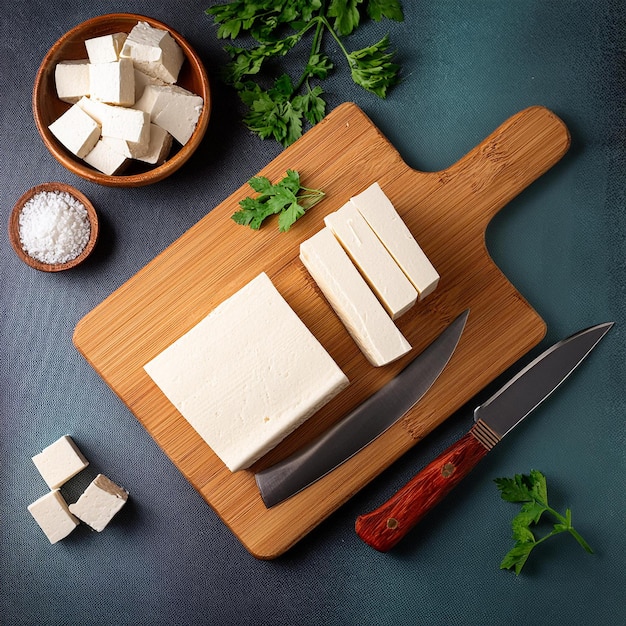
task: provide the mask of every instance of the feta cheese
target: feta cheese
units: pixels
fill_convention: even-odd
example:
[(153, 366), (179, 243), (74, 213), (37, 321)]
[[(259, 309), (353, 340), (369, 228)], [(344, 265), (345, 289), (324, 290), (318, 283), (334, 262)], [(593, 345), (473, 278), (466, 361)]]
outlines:
[(217, 307), (195, 326), (143, 367), (146, 372), (183, 416), (233, 473), (250, 466), (348, 385), (348, 379), (326, 351), (283, 298), (265, 273), (262, 273)]
[(124, 505), (128, 498), (128, 492), (102, 474), (98, 474), (75, 503), (69, 505), (69, 511), (96, 531), (101, 532), (108, 524), (114, 516)]
[(79, 60), (67, 60), (58, 63), (55, 68), (55, 84), (58, 98), (63, 101), (73, 104), (77, 102), (82, 96), (88, 96), (90, 92), (89, 62), (86, 58)]
[(146, 85), (142, 96), (135, 104), (135, 108), (144, 111), (150, 115), (151, 121), (168, 131), (180, 144), (185, 145), (194, 131), (203, 108), (203, 98), (181, 87), (174, 85), (163, 86), (153, 85)]
[(49, 492), (31, 504), (27, 508), (47, 537), (51, 544), (56, 543), (70, 534), (79, 523), (79, 522), (69, 510), (67, 505), (59, 490), (56, 489)]
[(160, 165), (165, 161), (171, 149), (173, 141), (172, 136), (165, 130), (155, 124), (151, 124), (150, 131), (150, 142), (147, 151), (143, 154), (135, 156), (137, 159), (146, 163)]
[(121, 60), (108, 63), (93, 63), (89, 64), (90, 97), (106, 103), (124, 106), (132, 106), (135, 102), (135, 74), (132, 61), (128, 59), (119, 59)]
[(408, 352), (411, 346), (396, 326), (327, 226), (300, 245), (300, 258), (307, 269), (363, 353), (374, 366), (382, 366), (395, 360)]
[[(108, 175), (114, 175), (119, 173), (125, 168), (128, 163), (128, 159), (125, 155), (111, 147), (111, 146), (102, 139), (97, 142), (95, 147), (84, 157), (84, 161), (96, 169)], [(126, 145), (122, 140), (114, 140), (121, 141)]]
[(176, 82), (184, 57), (182, 50), (169, 32), (151, 26), (145, 22), (140, 22), (130, 31), (121, 51), (121, 56), (132, 59), (136, 67), (147, 74), (170, 84)]
[(417, 292), (411, 283), (353, 204), (349, 201), (337, 211), (326, 216), (325, 223), (337, 238), (392, 318), (395, 319), (411, 308), (417, 300)]
[(150, 136), (150, 116), (142, 110), (111, 105), (89, 98), (82, 98), (75, 106), (79, 107), (101, 125), (102, 135), (126, 140), (126, 141), (148, 145)]
[(94, 119), (87, 115), (77, 103), (71, 107), (51, 124), (49, 125), (49, 129), (56, 138), (69, 150), (77, 156), (81, 158), (93, 149), (100, 136), (101, 129)]
[(113, 62), (118, 60), (123, 46), (128, 34), (121, 32), (120, 33), (110, 34), (88, 39), (85, 41), (85, 45), (90, 63), (96, 64)]
[(361, 193), (351, 199), (363, 216), (413, 284), (417, 291), (421, 300), (433, 291), (437, 286), (439, 279), (439, 275), (417, 242), (389, 199), (385, 194), (377, 181)]
[(32, 460), (48, 486), (52, 489), (58, 488), (86, 467), (89, 463), (68, 434), (61, 437), (53, 443), (48, 446), (40, 453), (32, 457)]
[(143, 94), (144, 90), (147, 85), (156, 85), (163, 86), (168, 84), (161, 80), (148, 75), (135, 67), (134, 71), (135, 79), (135, 102), (139, 100)]

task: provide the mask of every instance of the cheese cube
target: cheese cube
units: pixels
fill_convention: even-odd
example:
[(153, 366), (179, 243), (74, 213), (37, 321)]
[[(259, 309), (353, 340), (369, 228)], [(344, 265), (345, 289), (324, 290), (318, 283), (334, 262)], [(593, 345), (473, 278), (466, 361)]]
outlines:
[(171, 135), (165, 130), (155, 124), (151, 124), (150, 133), (150, 141), (148, 149), (145, 154), (137, 155), (137, 159), (146, 163), (160, 165), (165, 161), (171, 149), (173, 141)]
[(124, 43), (127, 37), (127, 33), (120, 32), (88, 39), (84, 42), (90, 62), (94, 64), (107, 63), (113, 62), (118, 60)]
[(32, 457), (32, 460), (47, 484), (52, 490), (58, 488), (86, 467), (89, 463), (69, 435), (65, 435), (48, 446), (40, 453)]
[(266, 274), (262, 273), (217, 307), (195, 326), (143, 367), (146, 372), (183, 416), (233, 473), (250, 466), (349, 384), (349, 380), (280, 294)]
[(135, 101), (135, 74), (132, 61), (128, 59), (119, 59), (121, 60), (108, 63), (89, 64), (90, 98), (104, 102), (124, 106), (132, 106)]
[(435, 290), (439, 281), (439, 275), (417, 242), (389, 199), (385, 194), (377, 181), (361, 193), (351, 199), (363, 216), (413, 284), (419, 295), (420, 300)]
[(101, 139), (91, 151), (84, 157), (84, 161), (96, 169), (108, 175), (114, 175), (119, 173), (125, 168), (128, 163), (128, 158), (120, 152), (115, 150), (103, 140)]
[(326, 216), (325, 223), (332, 231), (360, 271), (391, 317), (395, 319), (411, 308), (417, 300), (417, 292), (403, 272), (353, 204), (349, 201), (337, 211)]
[(162, 80), (167, 83), (175, 83), (184, 59), (183, 51), (169, 32), (151, 26), (145, 22), (140, 22), (130, 31), (121, 51), (121, 56), (131, 58), (137, 68), (149, 75)]
[(81, 60), (67, 60), (58, 63), (55, 68), (55, 82), (58, 99), (73, 104), (77, 102), (81, 97), (89, 95), (90, 91), (89, 68), (89, 62), (86, 58)]
[(126, 141), (148, 145), (150, 136), (150, 117), (146, 112), (130, 108), (111, 105), (89, 98), (83, 98), (76, 104), (102, 126), (102, 135), (126, 140)]
[(185, 145), (194, 131), (203, 107), (203, 99), (184, 88), (174, 85), (163, 86), (153, 85), (147, 85), (142, 96), (135, 104), (135, 108), (147, 112), (150, 116), (151, 122), (160, 126), (166, 130), (181, 144)]
[(128, 498), (128, 492), (102, 474), (98, 474), (82, 494), (77, 502), (69, 505), (69, 511), (96, 531), (101, 532), (108, 524), (114, 516), (124, 505)]
[(69, 510), (65, 501), (59, 490), (57, 489), (49, 492), (28, 506), (28, 510), (46, 535), (51, 544), (56, 543), (70, 534), (79, 523), (79, 522)]
[(71, 107), (51, 124), (49, 125), (49, 129), (56, 138), (69, 150), (77, 156), (81, 158), (85, 156), (88, 152), (92, 150), (99, 138), (101, 130), (99, 125), (90, 116), (85, 113), (77, 103)]
[(300, 245), (300, 258), (307, 269), (363, 353), (374, 366), (380, 366), (390, 363), (408, 352), (411, 346), (396, 326), (327, 226)]
[(150, 76), (144, 72), (136, 68), (134, 69), (135, 81), (135, 101), (139, 100), (143, 94), (144, 90), (147, 85), (156, 85), (163, 86), (167, 84), (163, 81), (154, 77)]

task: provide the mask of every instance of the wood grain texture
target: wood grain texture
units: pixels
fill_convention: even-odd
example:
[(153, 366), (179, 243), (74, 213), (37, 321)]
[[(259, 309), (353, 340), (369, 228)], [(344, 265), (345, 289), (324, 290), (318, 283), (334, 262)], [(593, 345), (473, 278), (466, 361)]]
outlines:
[(443, 500), (470, 472), (489, 450), (469, 432), (430, 463), (397, 492), (386, 502), (375, 510), (358, 517), (355, 524), (357, 535), (366, 543), (377, 550), (383, 552), (390, 550), (414, 528), (428, 512)]
[[(259, 172), (275, 181), (289, 168), (299, 170), (304, 186), (323, 189), (327, 196), (287, 233), (279, 233), (274, 220), (256, 232), (236, 224), (229, 218), (250, 190), (245, 183), (78, 323), (73, 343), (124, 402), (183, 473), (250, 552), (258, 558), (271, 559), (283, 553), (542, 339), (546, 331), (544, 322), (502, 274), (490, 258), (485, 245), (485, 228), (498, 210), (564, 156), (570, 142), (568, 130), (554, 114), (542, 107), (530, 107), (511, 118), (456, 164), (441, 172), (423, 173), (408, 167), (395, 149), (356, 105), (349, 102), (339, 107)], [(351, 385), (250, 469), (231, 474), (144, 372), (144, 365), (260, 272), (265, 270), (283, 296), (348, 376)], [(383, 368), (372, 367), (362, 355), (298, 259), (299, 244), (323, 227), (323, 218), (375, 181), (379, 182), (442, 277), (437, 290), (396, 322), (414, 348), (405, 357)], [(306, 490), (271, 509), (264, 507), (252, 473), (281, 459), (323, 431), (391, 379), (463, 310), (472, 309), (455, 355), (429, 392), (403, 419), (358, 454)]]

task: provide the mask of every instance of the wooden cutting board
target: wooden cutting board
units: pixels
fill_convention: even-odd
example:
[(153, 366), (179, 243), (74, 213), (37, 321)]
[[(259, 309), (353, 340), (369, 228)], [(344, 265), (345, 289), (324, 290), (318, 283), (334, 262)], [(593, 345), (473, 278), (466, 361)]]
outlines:
[[(485, 230), (493, 215), (565, 154), (570, 142), (568, 130), (554, 114), (542, 107), (530, 107), (511, 118), (456, 164), (441, 172), (423, 173), (408, 167), (395, 149), (357, 106), (346, 102), (259, 172), (275, 181), (289, 169), (299, 170), (304, 186), (323, 189), (327, 196), (287, 233), (279, 233), (275, 219), (255, 232), (230, 220), (241, 199), (252, 193), (245, 180), (237, 190), (80, 321), (74, 332), (74, 344), (249, 551), (258, 558), (272, 559), (288, 549), (541, 340), (545, 333), (545, 323), (492, 262), (485, 245)], [(144, 365), (260, 272), (265, 270), (283, 296), (345, 372), (352, 384), (252, 468), (254, 472), (271, 465), (319, 434), (386, 383), (464, 309), (471, 309), (465, 332), (449, 364), (429, 392), (402, 420), (354, 457), (309, 488), (269, 510), (260, 499), (252, 471), (230, 472), (145, 374)], [(323, 227), (323, 217), (374, 182), (379, 182), (442, 277), (437, 290), (396, 322), (414, 348), (404, 359), (379, 369), (368, 364), (298, 259), (299, 244)]]

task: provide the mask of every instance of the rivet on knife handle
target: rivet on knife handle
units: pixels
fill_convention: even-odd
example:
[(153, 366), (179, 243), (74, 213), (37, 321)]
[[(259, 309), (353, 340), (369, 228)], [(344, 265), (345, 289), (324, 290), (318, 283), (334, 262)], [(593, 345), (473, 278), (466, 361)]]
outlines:
[(381, 507), (357, 518), (355, 528), (360, 538), (372, 547), (382, 552), (390, 550), (434, 507), (466, 476), (487, 453), (493, 444), (485, 443), (482, 434), (475, 432), (483, 426), (480, 421), (463, 437), (457, 441), (421, 471)]
[(550, 347), (525, 367), (484, 403), (477, 407), (474, 412), (475, 423), (469, 432), (428, 465), (389, 500), (375, 511), (356, 518), (356, 533), (369, 545), (382, 552), (392, 548), (437, 504), (451, 491), (500, 440), (510, 432), (566, 379), (588, 355), (614, 324), (609, 322), (594, 326), (578, 332)]

